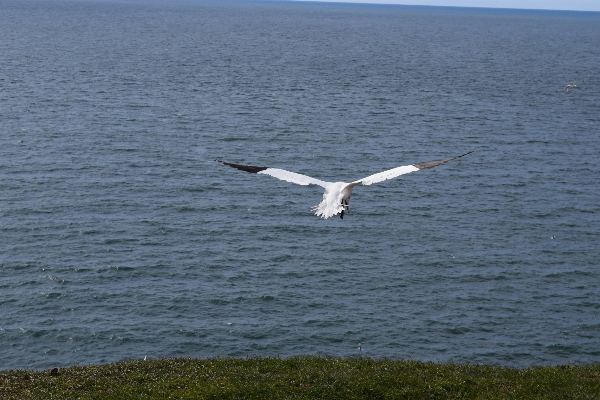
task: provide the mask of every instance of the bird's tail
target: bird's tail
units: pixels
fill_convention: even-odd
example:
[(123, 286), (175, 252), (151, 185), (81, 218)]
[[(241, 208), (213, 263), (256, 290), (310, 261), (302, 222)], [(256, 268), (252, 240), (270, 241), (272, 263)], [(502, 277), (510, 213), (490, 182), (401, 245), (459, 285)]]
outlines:
[(312, 207), (312, 211), (315, 211), (315, 215), (316, 215), (324, 219), (331, 217), (340, 213), (345, 207), (341, 204), (341, 194), (340, 194), (326, 190), (323, 195), (323, 200), (318, 206)]

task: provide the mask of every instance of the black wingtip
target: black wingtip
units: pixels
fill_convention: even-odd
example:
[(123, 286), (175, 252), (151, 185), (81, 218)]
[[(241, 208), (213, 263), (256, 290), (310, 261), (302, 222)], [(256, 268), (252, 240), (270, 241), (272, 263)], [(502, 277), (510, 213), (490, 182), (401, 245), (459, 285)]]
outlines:
[(443, 160), (414, 164), (414, 166), (420, 170), (433, 168), (437, 166), (442, 165), (448, 162), (462, 157), (474, 152), (476, 150), (472, 150), (459, 156)]
[(268, 169), (268, 167), (256, 166), (244, 165), (225, 162), (221, 160), (216, 159), (214, 160), (220, 163), (246, 172), (253, 173), (257, 173), (264, 170)]
[(474, 152), (475, 152), (475, 150), (471, 150), (473, 151), (470, 151), (466, 153), (459, 156), (455, 157), (455, 159), (458, 158), (465, 156)]

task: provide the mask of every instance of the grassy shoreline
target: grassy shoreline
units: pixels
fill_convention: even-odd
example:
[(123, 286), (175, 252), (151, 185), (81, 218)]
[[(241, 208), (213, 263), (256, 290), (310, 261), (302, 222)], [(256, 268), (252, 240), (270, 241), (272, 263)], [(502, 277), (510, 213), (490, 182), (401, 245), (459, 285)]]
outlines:
[(93, 366), (78, 366), (61, 369), (58, 376), (51, 375), (49, 371), (34, 371), (22, 370), (0, 371), (0, 399), (70, 399), (74, 398), (97, 399), (169, 398), (210, 399), (277, 399), (284, 398), (305, 399), (324, 398), (328, 399), (463, 398), (508, 399), (539, 398), (600, 399), (600, 364), (585, 366), (543, 366), (524, 369), (479, 365), (429, 363), (416, 361), (375, 360), (367, 358), (292, 357), (283, 359), (275, 358), (259, 358), (173, 359), (129, 361)]

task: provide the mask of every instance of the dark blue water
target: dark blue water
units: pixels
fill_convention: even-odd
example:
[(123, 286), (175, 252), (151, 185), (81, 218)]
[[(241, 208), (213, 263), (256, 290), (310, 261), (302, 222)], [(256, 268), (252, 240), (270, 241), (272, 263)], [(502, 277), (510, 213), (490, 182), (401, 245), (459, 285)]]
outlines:
[[(364, 356), (520, 366), (565, 363), (600, 363), (600, 13), (557, 12), (275, 2), (0, 1), (0, 369), (43, 368), (143, 358), (300, 355), (355, 356), (361, 342)], [(325, 180), (351, 181), (392, 167), (451, 157), (472, 150), (476, 152), (446, 165), (354, 190), (350, 216), (320, 220), (309, 209), (321, 201), (322, 188), (297, 186), (265, 176), (247, 174), (215, 163), (213, 159), (283, 168)], [(565, 94), (570, 80), (579, 86)]]

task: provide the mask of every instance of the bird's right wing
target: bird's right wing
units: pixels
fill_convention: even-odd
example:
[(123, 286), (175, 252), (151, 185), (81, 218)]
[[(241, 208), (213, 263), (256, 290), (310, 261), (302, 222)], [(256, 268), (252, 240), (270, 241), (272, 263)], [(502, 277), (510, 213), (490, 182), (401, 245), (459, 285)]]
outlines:
[(421, 163), (398, 167), (375, 174), (369, 176), (358, 181), (352, 182), (353, 186), (357, 184), (369, 185), (397, 177), (401, 175), (425, 169), (430, 169), (456, 159), (464, 156), (473, 152), (471, 151), (459, 156), (443, 160)]
[(360, 184), (369, 185), (398, 177), (398, 176), (420, 170), (416, 166), (412, 165), (398, 167), (375, 174), (369, 176), (362, 179), (358, 181), (353, 182), (353, 184)]
[(252, 173), (269, 175), (278, 179), (293, 183), (300, 185), (307, 185), (314, 184), (327, 188), (331, 183), (323, 181), (304, 175), (281, 169), (258, 166), (253, 166), (229, 163), (219, 160), (214, 160), (226, 165), (244, 171)]

